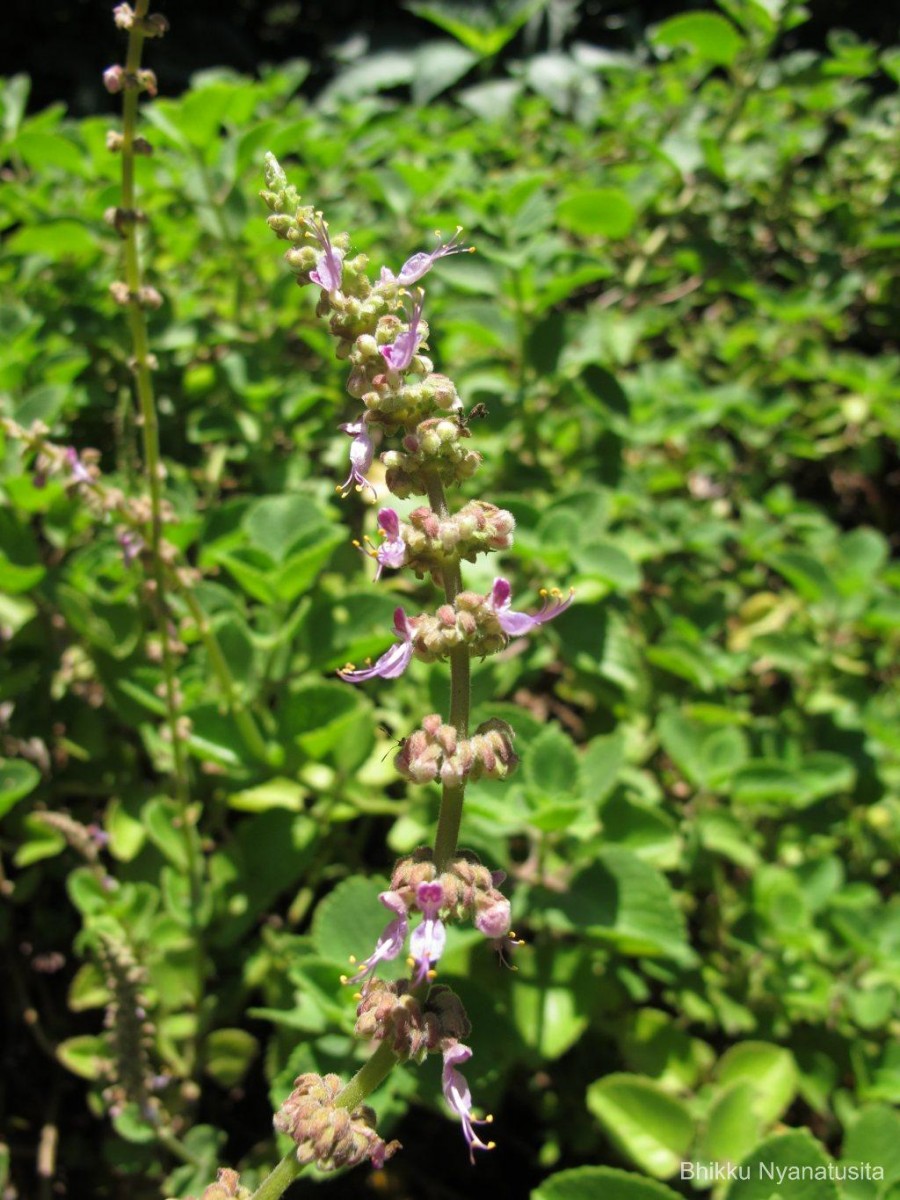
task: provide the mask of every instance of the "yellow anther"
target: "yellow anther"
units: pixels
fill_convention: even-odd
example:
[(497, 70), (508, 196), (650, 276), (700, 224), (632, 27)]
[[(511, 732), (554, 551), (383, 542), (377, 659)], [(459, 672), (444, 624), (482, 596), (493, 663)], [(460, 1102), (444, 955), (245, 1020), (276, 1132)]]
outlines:
[(351, 965), (355, 965), (358, 961), (356, 956), (352, 954), (347, 957)]

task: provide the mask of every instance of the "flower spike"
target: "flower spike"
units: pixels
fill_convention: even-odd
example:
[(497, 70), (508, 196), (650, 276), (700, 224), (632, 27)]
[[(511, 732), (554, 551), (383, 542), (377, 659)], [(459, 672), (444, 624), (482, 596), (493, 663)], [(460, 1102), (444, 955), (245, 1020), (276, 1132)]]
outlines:
[(388, 678), (396, 678), (405, 672), (413, 656), (413, 639), (414, 629), (402, 608), (398, 607), (394, 615), (394, 631), (401, 640), (384, 653), (372, 666), (358, 670), (351, 664), (337, 672), (343, 679), (349, 682), (358, 683), (375, 677)]
[(564, 599), (559, 591), (555, 589), (549, 592), (543, 589), (544, 602), (540, 611), (533, 615), (514, 611), (511, 607), (511, 588), (508, 580), (499, 576), (494, 582), (490, 598), (490, 603), (504, 632), (513, 637), (520, 636), (556, 617), (570, 605), (574, 596), (574, 590)]

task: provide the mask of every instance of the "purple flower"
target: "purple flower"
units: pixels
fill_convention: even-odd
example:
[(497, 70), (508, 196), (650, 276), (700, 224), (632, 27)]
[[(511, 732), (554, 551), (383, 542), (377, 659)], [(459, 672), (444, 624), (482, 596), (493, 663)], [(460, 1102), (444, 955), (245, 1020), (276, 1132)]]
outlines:
[(423, 920), (411, 935), (410, 942), (411, 956), (417, 969), (413, 979), (414, 985), (418, 986), (427, 980), (434, 964), (438, 961), (442, 954), (446, 943), (446, 930), (438, 915), (443, 902), (443, 887), (439, 881), (419, 883), (416, 890), (416, 902), (423, 915)]
[(406, 371), (409, 367), (421, 341), (421, 336), (418, 328), (421, 317), (424, 298), (424, 291), (420, 290), (409, 317), (408, 328), (399, 334), (393, 343), (379, 347), (380, 351), (390, 369), (400, 372)]
[(513, 611), (511, 607), (511, 588), (507, 579), (499, 577), (494, 581), (490, 601), (502, 630), (510, 636), (520, 636), (556, 617), (571, 604), (574, 592), (564, 599), (556, 589), (549, 593), (543, 589), (544, 602), (540, 611), (534, 615)]
[(457, 253), (474, 251), (474, 247), (463, 247), (458, 244), (463, 227), (458, 227), (452, 239), (440, 245), (432, 252), (418, 252), (408, 259), (401, 268), (399, 275), (395, 276), (387, 267), (381, 269), (381, 280), (386, 283), (394, 282), (403, 287), (408, 287), (422, 278), (431, 268), (438, 259)]
[(385, 538), (375, 551), (375, 557), (378, 565), (375, 576), (375, 581), (379, 579), (384, 568), (399, 569), (405, 561), (406, 555), (406, 545), (400, 534), (400, 524), (398, 514), (392, 508), (384, 508), (378, 511), (377, 519), (380, 530)]
[(310, 280), (318, 285), (326, 292), (331, 292), (339, 289), (342, 281), (342, 266), (344, 252), (334, 247), (330, 239), (326, 223), (321, 214), (317, 213), (314, 217), (309, 219), (307, 223), (311, 234), (318, 243), (322, 251), (316, 260), (316, 268), (309, 273)]
[(511, 920), (510, 901), (498, 893), (491, 898), (490, 902), (477, 913), (475, 920), (475, 927), (486, 937), (491, 940), (502, 938), (509, 932)]
[(413, 639), (414, 629), (401, 607), (397, 607), (394, 616), (394, 631), (401, 640), (384, 653), (374, 664), (366, 668), (358, 670), (351, 665), (337, 672), (344, 680), (355, 683), (378, 677), (389, 679), (398, 677), (406, 670), (413, 656)]
[(456, 1068), (456, 1064), (467, 1061), (472, 1055), (471, 1048), (457, 1041), (443, 1051), (442, 1090), (447, 1103), (460, 1118), (464, 1137), (469, 1148), (470, 1160), (474, 1166), (474, 1149), (489, 1150), (495, 1148), (495, 1143), (491, 1141), (486, 1143), (480, 1140), (472, 1127), (476, 1124), (489, 1124), (493, 1120), (490, 1116), (483, 1120), (476, 1120), (472, 1115), (471, 1094), (466, 1080)]
[(92, 478), (89, 472), (81, 460), (78, 453), (74, 447), (68, 446), (65, 453), (66, 460), (69, 467), (70, 475), (70, 481), (76, 483), (92, 483)]
[(366, 479), (365, 474), (372, 465), (374, 454), (374, 444), (361, 417), (358, 421), (341, 424), (338, 428), (352, 437), (349, 454), (350, 460), (350, 471), (346, 480), (335, 489), (345, 497), (354, 486), (358, 492), (367, 486), (377, 498), (374, 486)]
[[(408, 920), (406, 906), (399, 893), (388, 890), (379, 895), (380, 902), (395, 915), (379, 936), (374, 950), (370, 956), (360, 964), (352, 977), (342, 977), (342, 982), (348, 984), (356, 984), (368, 978), (374, 971), (379, 962), (393, 960), (401, 953), (408, 933)], [(351, 963), (355, 963), (355, 959), (351, 958)]]
[(130, 530), (121, 530), (117, 535), (117, 540), (121, 549), (124, 564), (126, 568), (132, 566), (144, 548), (144, 541), (138, 534)]

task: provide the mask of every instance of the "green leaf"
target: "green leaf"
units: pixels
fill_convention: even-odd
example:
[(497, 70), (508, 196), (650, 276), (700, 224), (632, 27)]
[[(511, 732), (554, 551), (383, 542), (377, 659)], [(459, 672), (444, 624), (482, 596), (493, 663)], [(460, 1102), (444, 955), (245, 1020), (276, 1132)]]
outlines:
[(900, 1115), (895, 1109), (883, 1104), (876, 1104), (863, 1107), (849, 1126), (844, 1141), (842, 1151), (842, 1161), (849, 1165), (868, 1163), (880, 1166), (884, 1173), (884, 1182), (860, 1181), (849, 1181), (844, 1184), (845, 1200), (866, 1200), (888, 1194), (890, 1184), (900, 1180)]
[(611, 734), (598, 736), (591, 740), (581, 758), (581, 771), (585, 792), (592, 802), (599, 804), (608, 796), (615, 786), (620, 772), (625, 762), (625, 739), (623, 734), (618, 731)]
[(530, 746), (525, 757), (525, 772), (530, 785), (547, 796), (555, 799), (575, 792), (578, 786), (580, 774), (578, 757), (571, 740), (557, 727), (552, 725), (547, 727)]
[(227, 1088), (234, 1087), (244, 1077), (252, 1062), (259, 1052), (258, 1040), (242, 1028), (220, 1028), (211, 1032), (205, 1042), (204, 1070), (221, 1086)]
[(749, 1082), (756, 1089), (757, 1097), (752, 1108), (761, 1121), (768, 1125), (782, 1115), (794, 1098), (798, 1084), (797, 1068), (792, 1054), (786, 1049), (766, 1042), (748, 1041), (733, 1045), (720, 1059), (716, 1072), (717, 1081), (725, 1086), (741, 1081)]
[(111, 903), (111, 895), (106, 891), (100, 878), (89, 867), (83, 866), (77, 868), (70, 873), (66, 881), (66, 887), (71, 901), (86, 918), (103, 912), (108, 909)]
[[(828, 1179), (829, 1158), (819, 1143), (805, 1130), (798, 1130), (773, 1136), (765, 1140), (740, 1164), (741, 1174), (747, 1177), (733, 1180), (726, 1193), (726, 1200), (773, 1200), (778, 1197), (788, 1200), (840, 1200), (840, 1194), (834, 1181)], [(804, 1167), (812, 1178), (803, 1179)]]
[(603, 541), (593, 541), (579, 548), (572, 557), (580, 573), (600, 579), (622, 594), (627, 594), (637, 589), (641, 582), (641, 573), (639, 568), (625, 552), (611, 542)]
[(516, 985), (511, 992), (511, 1009), (516, 1031), (521, 1035), (523, 1041), (541, 1062), (557, 1059), (574, 1045), (583, 1034), (589, 1023), (585, 992), (589, 996), (593, 989), (593, 981), (587, 976), (582, 987), (578, 987), (578, 974), (585, 969), (581, 956), (574, 947), (558, 949), (552, 956), (540, 952), (524, 956), (517, 970)]
[(262, 812), (274, 808), (281, 808), (293, 811), (302, 811), (308, 791), (295, 781), (286, 778), (276, 777), (254, 787), (230, 794), (227, 801), (230, 808), (247, 812)]
[(614, 1145), (643, 1170), (658, 1178), (669, 1178), (678, 1171), (681, 1161), (686, 1158), (694, 1133), (694, 1122), (686, 1105), (666, 1092), (653, 1080), (636, 1075), (614, 1074), (596, 1081), (589, 1086), (586, 1099), (588, 1109), (598, 1120)]
[(755, 1107), (758, 1092), (750, 1080), (738, 1080), (727, 1087), (715, 1098), (708, 1111), (704, 1125), (693, 1151), (693, 1158), (698, 1162), (737, 1163), (753, 1149), (763, 1131), (764, 1124)]
[(637, 211), (626, 193), (616, 188), (597, 188), (576, 192), (562, 199), (557, 208), (557, 221), (562, 228), (583, 236), (601, 236), (611, 239), (624, 238), (630, 233), (637, 219)]
[(65, 850), (66, 844), (64, 836), (57, 830), (51, 828), (31, 815), (25, 816), (24, 825), (27, 833), (15, 851), (14, 862), (18, 867), (25, 867), (47, 858), (53, 857)]
[(409, 2), (405, 7), (418, 16), (450, 34), (480, 58), (488, 58), (498, 53), (514, 36), (540, 6), (541, 0), (482, 0), (476, 5), (458, 0), (428, 0), (428, 2)]
[(744, 45), (744, 39), (727, 19), (717, 13), (688, 12), (672, 17), (655, 28), (650, 37), (652, 45), (667, 47), (686, 47), (704, 61), (717, 65), (730, 66)]
[(148, 801), (142, 808), (142, 818), (151, 839), (169, 862), (181, 871), (187, 870), (188, 856), (183, 825), (184, 818), (176, 802), (158, 796)]
[(109, 1002), (110, 993), (99, 967), (93, 962), (86, 962), (78, 969), (69, 987), (68, 998), (68, 1006), (75, 1013), (105, 1006)]
[(565, 928), (576, 929), (614, 945), (624, 953), (669, 958), (686, 964), (693, 961), (693, 954), (686, 940), (686, 926), (671, 889), (664, 876), (629, 850), (617, 847), (606, 847), (600, 851), (592, 864), (573, 878), (567, 893), (558, 897), (546, 896), (545, 907), (553, 919), (563, 918)]
[(320, 537), (322, 531), (328, 529), (328, 524), (315, 504), (305, 497), (296, 495), (266, 496), (251, 504), (244, 514), (241, 523), (252, 545), (263, 550), (277, 563), (284, 562), (290, 550), (300, 542), (307, 546)]
[(478, 56), (458, 43), (441, 39), (424, 43), (417, 51), (415, 57), (415, 71), (412, 81), (412, 95), (414, 104), (424, 106), (463, 77), (478, 60)]
[(22, 799), (37, 787), (40, 782), (40, 772), (32, 763), (19, 759), (0, 759), (0, 819), (4, 816)]
[(345, 972), (352, 957), (364, 958), (372, 951), (382, 931), (392, 918), (392, 914), (378, 902), (378, 895), (386, 886), (386, 881), (353, 876), (343, 881), (320, 902), (314, 915), (311, 932), (313, 946), (318, 956), (339, 965)]
[(120, 861), (129, 862), (133, 860), (144, 845), (146, 838), (146, 830), (143, 822), (131, 813), (126, 802), (118, 798), (114, 798), (107, 808), (104, 824), (109, 837), (109, 849), (111, 854)]
[(56, 1055), (61, 1064), (73, 1073), (87, 1080), (96, 1081), (103, 1077), (110, 1058), (104, 1038), (99, 1035), (80, 1035), (65, 1040), (56, 1046)]
[(680, 1028), (673, 1017), (659, 1009), (643, 1008), (636, 1013), (633, 1022), (620, 1043), (628, 1068), (638, 1074), (651, 1077), (668, 1091), (679, 1091), (695, 1086), (701, 1073), (706, 1074), (714, 1059), (714, 1052), (704, 1041), (691, 1037)]
[(351, 688), (343, 683), (312, 683), (291, 693), (283, 703), (280, 724), (285, 738), (294, 742), (311, 758), (320, 758), (336, 748), (352, 731), (368, 711), (365, 700)]
[(275, 594), (280, 600), (291, 603), (309, 589), (328, 561), (335, 548), (344, 543), (345, 537), (339, 530), (327, 530), (321, 534), (316, 544), (291, 555), (280, 570), (273, 577), (271, 581)]
[(616, 1168), (586, 1166), (563, 1171), (551, 1176), (531, 1193), (531, 1200), (678, 1200), (678, 1194), (662, 1184)]

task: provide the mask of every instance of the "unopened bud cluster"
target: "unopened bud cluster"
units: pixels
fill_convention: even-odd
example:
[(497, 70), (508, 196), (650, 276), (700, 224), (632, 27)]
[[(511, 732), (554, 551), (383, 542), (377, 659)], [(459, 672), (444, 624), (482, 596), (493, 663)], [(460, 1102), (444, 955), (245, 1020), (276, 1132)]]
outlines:
[(478, 554), (509, 550), (512, 546), (515, 519), (509, 511), (483, 500), (472, 500), (454, 514), (442, 519), (428, 506), (420, 506), (409, 514), (408, 523), (402, 523), (400, 535), (406, 546), (405, 564), (420, 577), (427, 571), (439, 573), (442, 566), (458, 559), (474, 562)]
[(495, 653), (505, 647), (509, 639), (499, 624), (496, 613), (490, 602), (490, 597), (464, 590), (458, 594), (453, 604), (442, 604), (434, 614), (421, 614), (409, 620), (413, 628), (412, 641), (415, 656), (423, 662), (432, 662), (447, 658), (458, 647), (467, 646), (471, 656), (481, 657)]
[[(241, 1186), (239, 1174), (233, 1170), (222, 1167), (217, 1173), (217, 1180), (204, 1189), (198, 1200), (250, 1200), (251, 1192), (248, 1188)], [(186, 1200), (196, 1200), (193, 1196)]]
[(472, 921), (477, 929), (490, 939), (503, 938), (509, 933), (511, 921), (510, 903), (497, 886), (503, 879), (503, 873), (494, 873), (471, 857), (461, 856), (454, 860), (444, 872), (438, 874), (429, 849), (424, 848), (398, 861), (393, 870), (391, 880), (391, 893), (397, 895), (411, 912), (415, 909), (418, 886), (423, 883), (439, 882), (443, 892), (440, 911), (448, 921)]
[(142, 33), (145, 38), (162, 37), (169, 30), (169, 23), (166, 17), (160, 13), (150, 13), (142, 18), (138, 17), (134, 9), (128, 3), (120, 3), (113, 10), (114, 23), (118, 28), (128, 31), (135, 29)]
[(396, 768), (402, 776), (415, 783), (427, 783), (438, 780), (447, 786), (458, 787), (465, 781), (476, 781), (481, 778), (504, 779), (515, 770), (518, 760), (513, 748), (514, 732), (506, 722), (494, 719), (479, 726), (471, 737), (459, 738), (455, 727), (443, 723), (439, 714), (431, 714), (423, 719), (422, 727), (407, 737), (394, 760)]
[(361, 996), (357, 1010), (356, 1035), (362, 1038), (387, 1042), (398, 1059), (421, 1062), (429, 1052), (442, 1051), (452, 1042), (464, 1039), (472, 1029), (461, 1001), (449, 987), (437, 984), (431, 986), (424, 1002), (413, 996), (408, 980), (389, 982), (376, 978), (369, 981)]
[(138, 962), (131, 947), (123, 940), (102, 934), (97, 953), (105, 974), (110, 1000), (106, 1009), (104, 1023), (110, 1038), (112, 1053), (109, 1069), (112, 1081), (103, 1094), (113, 1116), (121, 1111), (126, 1102), (136, 1103), (146, 1120), (154, 1121), (158, 1103), (150, 1097), (154, 1078), (150, 1065), (150, 1056), (155, 1028), (148, 1016), (143, 992), (147, 979), (145, 970)]
[(304, 1165), (315, 1164), (321, 1171), (332, 1171), (369, 1161), (378, 1168), (400, 1148), (399, 1141), (385, 1143), (374, 1130), (374, 1112), (367, 1106), (359, 1106), (351, 1111), (337, 1102), (343, 1085), (339, 1075), (329, 1074), (323, 1077), (313, 1073), (304, 1073), (296, 1079), (292, 1091), (275, 1116), (274, 1125), (277, 1130), (288, 1135), (295, 1143), (297, 1160)]
[(364, 406), (359, 422), (367, 437), (375, 427), (389, 434), (405, 432), (402, 451), (390, 451), (384, 456), (390, 489), (398, 496), (428, 495), (427, 473), (437, 471), (442, 483), (458, 483), (470, 477), (481, 463), (481, 456), (461, 444), (467, 433), (455, 417), (463, 407), (452, 381), (433, 370), (432, 362), (423, 352), (429, 328), (422, 316), (423, 291), (410, 305), (408, 287), (425, 275), (435, 259), (464, 250), (453, 239), (430, 254), (423, 253), (408, 261), (396, 276), (385, 268), (374, 284), (367, 275), (368, 257), (362, 254), (349, 258), (350, 238), (346, 232), (332, 234), (321, 212), (300, 203), (300, 198), (271, 154), (266, 161), (266, 189), (260, 193), (271, 212), (267, 222), (277, 237), (291, 244), (284, 257), (300, 285), (313, 284), (320, 288), (316, 313), (329, 319), (330, 332), (337, 340), (336, 357), (352, 364), (347, 391)]
[(423, 420), (414, 430), (402, 439), (403, 450), (389, 450), (381, 457), (387, 469), (386, 479), (389, 490), (401, 499), (414, 495), (428, 494), (429, 474), (436, 473), (442, 484), (460, 483), (474, 475), (483, 460), (482, 455), (464, 445), (464, 440), (472, 435), (470, 430), (449, 416)]

